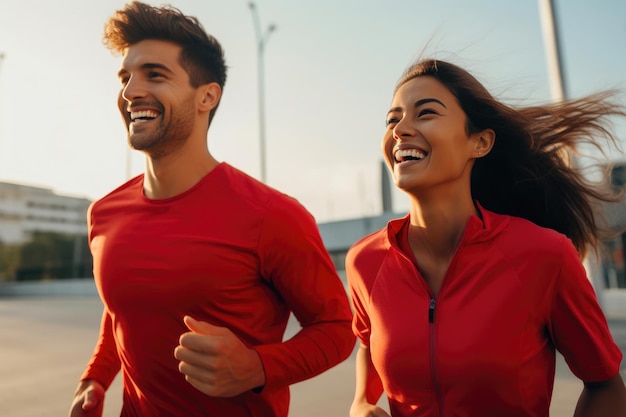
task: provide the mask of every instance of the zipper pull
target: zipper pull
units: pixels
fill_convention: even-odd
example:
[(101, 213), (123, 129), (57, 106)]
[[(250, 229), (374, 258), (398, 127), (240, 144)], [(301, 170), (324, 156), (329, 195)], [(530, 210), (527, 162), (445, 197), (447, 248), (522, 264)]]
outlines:
[(432, 323), (434, 322), (435, 309), (436, 301), (434, 298), (431, 298), (429, 308), (429, 322)]

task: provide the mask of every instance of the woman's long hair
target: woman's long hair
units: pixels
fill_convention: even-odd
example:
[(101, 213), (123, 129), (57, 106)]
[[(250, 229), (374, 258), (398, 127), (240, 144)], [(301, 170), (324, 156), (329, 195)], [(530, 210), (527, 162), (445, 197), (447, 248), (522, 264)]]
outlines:
[(622, 192), (610, 183), (609, 168), (605, 169), (601, 180), (592, 182), (583, 175), (581, 168), (576, 165), (574, 158), (581, 145), (590, 145), (603, 152), (602, 141), (619, 148), (617, 139), (612, 131), (611, 116), (626, 116), (626, 108), (611, 101), (617, 91), (610, 90), (575, 100), (567, 100), (547, 105), (515, 108), (496, 100), (479, 81), (465, 70), (451, 63), (427, 58), (409, 67), (398, 83), (396, 89), (411, 79), (421, 76), (432, 76), (445, 85), (458, 100), (467, 117), (467, 133), (474, 133), (490, 128), (496, 132), (495, 144), (488, 155), (475, 161), (471, 178), (472, 197), (491, 211), (525, 218), (538, 225), (556, 230), (569, 237), (582, 257), (590, 247), (597, 249), (600, 240), (612, 231), (605, 225), (599, 227), (600, 203), (621, 201)]

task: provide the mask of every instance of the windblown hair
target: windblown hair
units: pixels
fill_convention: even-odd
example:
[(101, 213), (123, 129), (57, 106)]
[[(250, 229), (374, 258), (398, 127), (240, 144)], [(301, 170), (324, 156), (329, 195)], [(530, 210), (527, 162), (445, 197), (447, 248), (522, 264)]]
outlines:
[(602, 143), (619, 148), (619, 143), (612, 130), (611, 116), (626, 117), (626, 108), (611, 100), (618, 91), (610, 90), (575, 100), (567, 100), (545, 105), (514, 108), (495, 99), (479, 81), (465, 70), (451, 63), (426, 58), (410, 66), (398, 82), (396, 90), (409, 80), (422, 76), (432, 76), (444, 85), (457, 99), (467, 118), (467, 133), (474, 133), (490, 128), (496, 132), (494, 147), (489, 154), (476, 160), (471, 175), (471, 196), (491, 211), (525, 218), (538, 225), (559, 231), (571, 239), (582, 258), (591, 247), (596, 250), (603, 239), (613, 234), (608, 226), (599, 224), (602, 202), (620, 202), (623, 191), (610, 184), (610, 163), (599, 181), (590, 181), (573, 161), (581, 144), (590, 145), (604, 154)]
[[(122, 53), (130, 46), (147, 39), (167, 41), (180, 45), (182, 50), (179, 58), (179, 62), (189, 76), (191, 86), (195, 88), (211, 82), (216, 82), (223, 89), (226, 81), (227, 71), (223, 50), (219, 42), (206, 32), (196, 17), (184, 15), (180, 10), (171, 6), (154, 7), (138, 1), (133, 1), (114, 14), (105, 25), (103, 42), (107, 48), (115, 52)], [(217, 109), (217, 105), (212, 111), (209, 117), (209, 123)]]

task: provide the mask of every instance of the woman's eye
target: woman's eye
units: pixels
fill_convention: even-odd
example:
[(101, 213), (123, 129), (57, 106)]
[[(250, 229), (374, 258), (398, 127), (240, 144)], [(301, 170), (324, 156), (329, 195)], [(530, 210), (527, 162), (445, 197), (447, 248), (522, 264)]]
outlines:
[(437, 114), (437, 112), (432, 109), (431, 109), (428, 108), (420, 110), (418, 117), (419, 117), (430, 114)]
[(388, 126), (392, 124), (398, 123), (399, 121), (399, 119), (397, 118), (390, 118), (386, 120), (386, 126)]

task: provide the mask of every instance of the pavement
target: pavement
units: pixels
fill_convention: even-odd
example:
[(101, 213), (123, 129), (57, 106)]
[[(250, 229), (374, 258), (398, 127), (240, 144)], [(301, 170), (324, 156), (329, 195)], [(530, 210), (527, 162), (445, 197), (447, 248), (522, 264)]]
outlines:
[[(0, 417), (34, 417), (67, 416), (69, 408), (78, 379), (91, 354), (97, 337), (102, 305), (96, 296), (34, 296), (30, 297), (0, 297)], [(290, 413), (291, 417), (347, 416), (354, 390), (354, 353), (349, 359), (315, 378), (293, 385)], [(559, 356), (551, 412), (552, 417), (571, 417), (578, 397), (582, 388), (582, 383), (572, 375), (563, 360)], [(118, 417), (121, 406), (121, 384), (118, 377), (107, 392), (103, 417)], [(626, 353), (626, 318), (616, 318), (609, 321), (614, 338)], [(297, 323), (291, 322), (287, 334), (293, 334), (297, 329)], [(622, 374), (626, 376), (626, 365), (625, 360), (622, 364)], [(387, 409), (384, 398), (380, 404)]]

